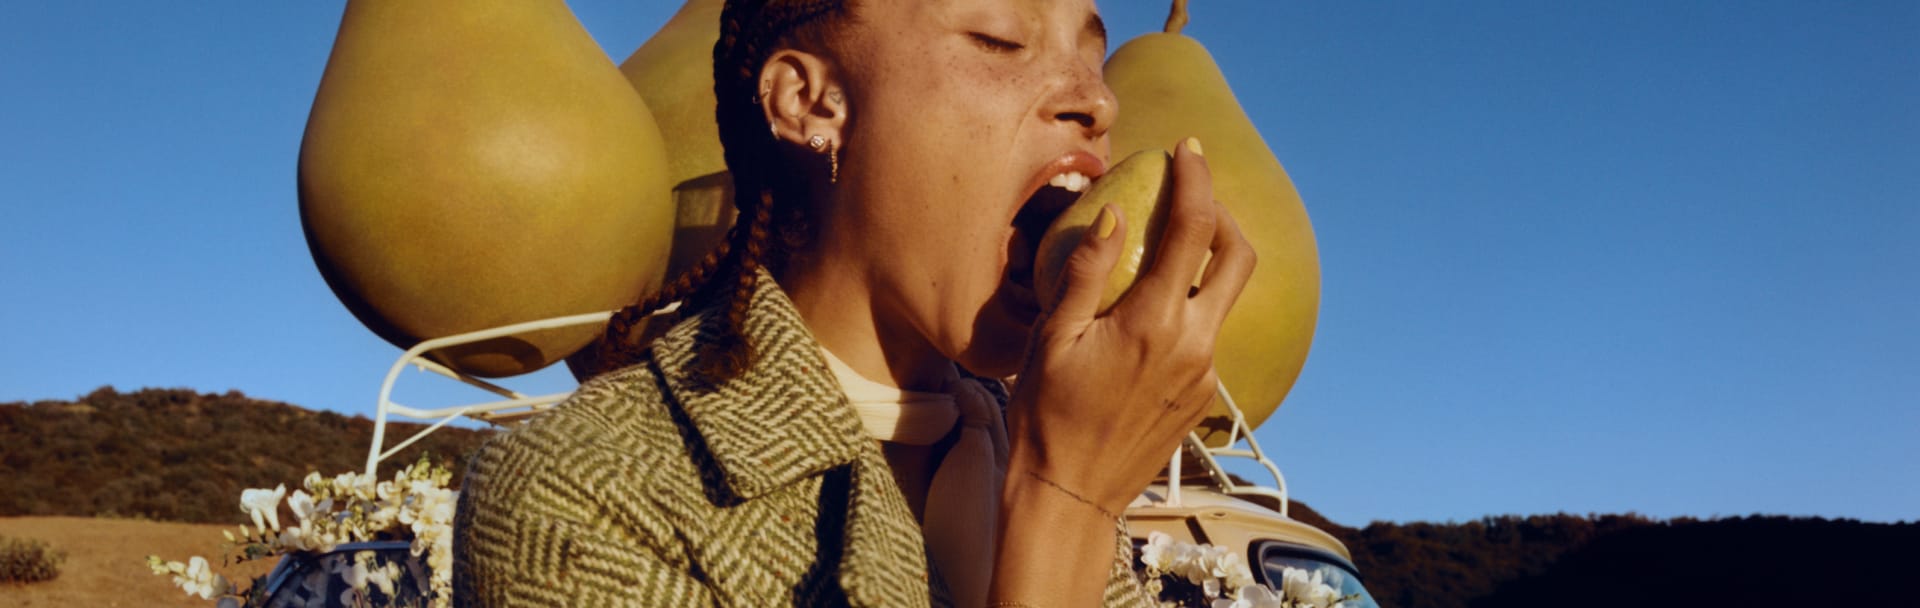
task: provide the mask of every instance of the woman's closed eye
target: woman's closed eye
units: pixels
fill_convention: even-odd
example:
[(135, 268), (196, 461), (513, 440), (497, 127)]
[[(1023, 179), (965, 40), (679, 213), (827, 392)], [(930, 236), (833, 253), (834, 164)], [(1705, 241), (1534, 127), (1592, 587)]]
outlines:
[(981, 32), (969, 32), (969, 37), (982, 48), (992, 53), (1010, 53), (1019, 51), (1026, 48), (1024, 44)]

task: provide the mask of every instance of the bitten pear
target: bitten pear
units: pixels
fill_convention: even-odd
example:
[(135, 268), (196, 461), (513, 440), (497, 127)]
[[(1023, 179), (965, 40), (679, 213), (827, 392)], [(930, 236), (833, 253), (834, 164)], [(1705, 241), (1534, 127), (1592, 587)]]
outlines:
[(1164, 150), (1149, 149), (1136, 152), (1113, 167), (1050, 224), (1040, 241), (1035, 258), (1034, 285), (1042, 302), (1054, 302), (1067, 261), (1082, 241), (1084, 233), (1092, 228), (1104, 206), (1112, 204), (1125, 220), (1121, 257), (1111, 272), (1098, 306), (1099, 314), (1107, 313), (1131, 288), (1144, 268), (1150, 267), (1161, 239), (1171, 204), (1172, 189), (1169, 156)]
[[(1198, 41), (1179, 33), (1187, 20), (1184, 0), (1176, 0), (1165, 33), (1148, 34), (1130, 41), (1114, 53), (1105, 66), (1105, 79), (1123, 108), (1110, 132), (1115, 156), (1143, 149), (1158, 149), (1189, 136), (1203, 141), (1215, 197), (1229, 210), (1258, 255), (1258, 266), (1221, 329), (1214, 358), (1217, 372), (1251, 425), (1257, 426), (1277, 408), (1290, 389), (1304, 364), (1314, 332), (1320, 293), (1320, 273), (1314, 236), (1304, 205), (1287, 174), (1247, 116), (1212, 57)], [(1219, 402), (1197, 429), (1209, 446), (1224, 443), (1233, 421)]]
[[(665, 148), (647, 108), (561, 0), (351, 0), (348, 5), (307, 125), (299, 160), (300, 210), (309, 246), (323, 277), (352, 312), (375, 333), (403, 348), (429, 338), (558, 316), (614, 309), (657, 287), (665, 268), (674, 218)], [(532, 371), (558, 360), (591, 341), (600, 328), (582, 327), (533, 332), (435, 352), (433, 357), (457, 370), (481, 376), (504, 376)]]

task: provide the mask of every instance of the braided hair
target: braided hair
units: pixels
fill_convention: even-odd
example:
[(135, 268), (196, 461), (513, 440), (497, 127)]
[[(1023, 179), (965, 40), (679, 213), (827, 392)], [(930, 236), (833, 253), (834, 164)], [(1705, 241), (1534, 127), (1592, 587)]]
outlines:
[[(618, 311), (608, 323), (598, 356), (601, 370), (617, 369), (640, 359), (646, 344), (630, 344), (629, 334), (651, 314), (674, 301), (724, 306), (726, 311), (719, 333), (701, 342), (694, 356), (694, 372), (698, 380), (715, 384), (734, 377), (748, 366), (754, 355), (741, 333), (757, 273), (763, 268), (778, 275), (788, 252), (804, 240), (807, 230), (805, 220), (807, 177), (782, 163), (777, 141), (770, 137), (759, 94), (759, 72), (774, 51), (799, 45), (814, 49), (823, 48), (836, 27), (850, 17), (852, 0), (727, 0), (720, 19), (720, 37), (713, 50), (716, 120), (726, 163), (733, 179), (736, 219), (722, 243), (654, 293)], [(780, 239), (772, 238), (777, 225)]]

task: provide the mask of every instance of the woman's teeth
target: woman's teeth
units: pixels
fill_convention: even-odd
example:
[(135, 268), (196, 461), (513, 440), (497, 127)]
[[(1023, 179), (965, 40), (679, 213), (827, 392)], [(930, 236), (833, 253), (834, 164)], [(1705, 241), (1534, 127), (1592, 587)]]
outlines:
[(1076, 171), (1071, 171), (1053, 176), (1049, 181), (1049, 185), (1077, 193), (1082, 192), (1090, 185), (1091, 179)]

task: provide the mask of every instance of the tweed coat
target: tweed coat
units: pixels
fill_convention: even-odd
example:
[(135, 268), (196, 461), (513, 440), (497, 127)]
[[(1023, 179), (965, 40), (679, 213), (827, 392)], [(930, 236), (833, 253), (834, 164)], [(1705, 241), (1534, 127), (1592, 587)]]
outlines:
[[(704, 387), (689, 375), (696, 344), (714, 337), (725, 311), (706, 309), (689, 315), (651, 345), (642, 363), (592, 379), (561, 405), (485, 443), (466, 474), (454, 525), (454, 590), (458, 606), (948, 606), (952, 602), (937, 572), (930, 570), (923, 536), (875, 440), (866, 434), (795, 308), (770, 277), (761, 274), (741, 333), (758, 356), (735, 380)], [(1131, 564), (1131, 546), (1123, 526), (1119, 530), (1104, 603), (1111, 606), (1150, 606)]]

